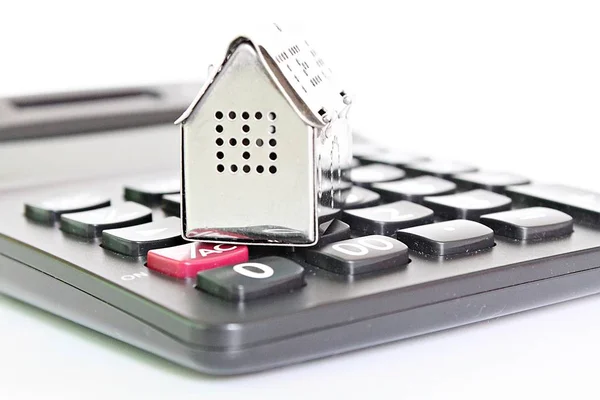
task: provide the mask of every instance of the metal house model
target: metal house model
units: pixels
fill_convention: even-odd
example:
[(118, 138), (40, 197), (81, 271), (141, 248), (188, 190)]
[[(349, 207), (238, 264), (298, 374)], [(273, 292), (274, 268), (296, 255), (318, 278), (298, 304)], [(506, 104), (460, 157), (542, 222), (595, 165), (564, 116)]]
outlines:
[(319, 237), (319, 218), (341, 204), (344, 194), (340, 189), (343, 172), (351, 163), (351, 134), (346, 116), (351, 102), (344, 89), (336, 85), (331, 72), (307, 42), (292, 40), (276, 24), (266, 36), (240, 36), (232, 41), (221, 64), (214, 68), (198, 96), (176, 123), (180, 124), (182, 139), (182, 211), (183, 234), (186, 239), (212, 242), (303, 246), (315, 245)]

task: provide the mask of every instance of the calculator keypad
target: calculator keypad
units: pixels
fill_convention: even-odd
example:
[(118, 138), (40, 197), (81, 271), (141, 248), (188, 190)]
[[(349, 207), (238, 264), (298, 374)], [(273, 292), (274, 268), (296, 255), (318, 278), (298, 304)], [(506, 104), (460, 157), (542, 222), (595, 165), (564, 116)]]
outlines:
[(318, 220), (320, 225), (324, 223), (332, 220), (340, 216), (341, 214), (341, 209), (337, 208), (332, 208), (320, 205), (319, 210), (319, 215)]
[(171, 216), (175, 216), (179, 217), (181, 209), (181, 194), (169, 194), (163, 196), (162, 201), (162, 208), (167, 215)]
[[(365, 145), (362, 153), (357, 154), (361, 164), (355, 161), (346, 176), (351, 180), (337, 183), (346, 196), (346, 204), (334, 204), (334, 209), (321, 204), (319, 215), (319, 242), (311, 248), (274, 248), (198, 242), (185, 243), (181, 236), (179, 178), (142, 181), (124, 186), (124, 197), (131, 201), (112, 203), (109, 198), (86, 193), (27, 203), (25, 209), (29, 218), (47, 222), (61, 221), (60, 228), (65, 232), (90, 239), (90, 243), (100, 236), (103, 249), (129, 257), (145, 257), (146, 267), (155, 272), (179, 279), (195, 278), (198, 290), (229, 301), (242, 301), (294, 291), (305, 285), (304, 267), (308, 265), (341, 275), (362, 275), (377, 271), (405, 267), (410, 263), (409, 252), (417, 256), (451, 256), (472, 254), (494, 247), (494, 234), (511, 239), (539, 241), (567, 236), (573, 231), (573, 217), (551, 208), (535, 207), (510, 211), (512, 198), (502, 195), (504, 191), (521, 204), (548, 204), (600, 222), (600, 197), (589, 192), (558, 186), (527, 184), (528, 180), (517, 175), (481, 172), (463, 163), (430, 161), (422, 157), (379, 149)], [(153, 210), (142, 204), (161, 207), (167, 217), (160, 216), (152, 223)], [(434, 223), (434, 219), (452, 219), (445, 222)], [(405, 167), (411, 177), (405, 180)], [(471, 190), (456, 193), (458, 188)]]
[(458, 218), (463, 219), (478, 220), (481, 215), (510, 209), (512, 201), (509, 197), (485, 190), (478, 189), (470, 191), (451, 195), (429, 197), (425, 197), (424, 204), (428, 207), (432, 208), (436, 214), (442, 217), (451, 219)]
[(358, 186), (354, 186), (349, 192), (347, 196), (343, 205), (343, 209), (353, 209), (373, 206), (378, 204), (381, 200), (381, 196), (377, 193), (371, 190), (363, 188)]
[(366, 187), (374, 183), (399, 180), (405, 177), (406, 173), (402, 170), (393, 166), (384, 164), (371, 164), (362, 166), (352, 169), (349, 174), (350, 180), (356, 185)]
[(87, 238), (94, 238), (100, 236), (104, 230), (120, 228), (147, 223), (152, 221), (152, 210), (149, 208), (140, 204), (132, 202), (126, 202), (121, 204), (109, 207), (75, 213), (63, 214), (60, 219), (60, 229), (68, 233)]
[(367, 234), (374, 234), (390, 236), (395, 234), (397, 230), (414, 226), (426, 224), (433, 222), (434, 214), (432, 210), (420, 205), (406, 201), (399, 201), (394, 203), (386, 204), (374, 207), (351, 210), (344, 211), (343, 219), (350, 224), (355, 231)]
[(432, 175), (444, 178), (449, 178), (456, 174), (476, 171), (478, 169), (470, 165), (454, 161), (433, 160), (429, 160), (407, 165), (403, 168), (412, 175)]
[(457, 187), (455, 183), (441, 178), (426, 175), (414, 178), (391, 182), (378, 183), (371, 186), (371, 189), (381, 194), (384, 199), (393, 201), (400, 200), (406, 200), (417, 203), (422, 203), (425, 196), (434, 196), (454, 193)]
[(167, 178), (145, 181), (126, 185), (124, 189), (124, 195), (125, 199), (147, 205), (152, 206), (160, 205), (164, 194), (175, 194), (180, 192), (180, 177), (171, 177)]
[(565, 236), (573, 232), (573, 218), (567, 214), (560, 211), (544, 207), (532, 207), (527, 208), (496, 213), (485, 215), (481, 217), (481, 223), (486, 225), (494, 230), (497, 235), (522, 240), (535, 240), (546, 239)]
[(201, 290), (226, 300), (233, 301), (245, 301), (276, 294), (285, 293), (301, 288), (305, 283), (304, 277), (305, 273), (303, 268), (295, 262), (285, 258), (273, 256), (259, 258), (246, 262), (200, 272), (197, 276), (197, 289)]
[(453, 220), (405, 229), (397, 232), (397, 238), (408, 245), (411, 250), (429, 255), (442, 256), (471, 253), (480, 250), (494, 246), (494, 232), (489, 228), (479, 223), (467, 220)]
[(529, 183), (528, 179), (520, 175), (507, 173), (482, 171), (470, 172), (454, 175), (452, 179), (458, 183), (462, 187), (466, 189), (474, 189), (478, 188), (500, 193), (503, 193), (506, 187), (514, 185), (521, 185)]
[(335, 242), (351, 238), (351, 230), (349, 225), (337, 219), (333, 220), (320, 225), (320, 234), (319, 241), (317, 246), (323, 246)]
[(306, 261), (311, 264), (332, 272), (344, 275), (357, 275), (395, 267), (400, 267), (409, 263), (408, 249), (406, 245), (392, 238), (378, 235), (372, 235), (343, 241), (335, 243), (316, 249), (311, 249), (306, 251)]
[(66, 194), (61, 196), (25, 203), (25, 215), (30, 219), (43, 223), (52, 224), (57, 221), (62, 214), (90, 210), (110, 206), (111, 200), (105, 196), (98, 194), (84, 192), (80, 193)]
[(513, 198), (518, 203), (533, 206), (541, 205), (558, 209), (565, 212), (574, 218), (582, 221), (596, 225), (600, 225), (600, 194), (564, 185), (536, 184), (527, 185), (513, 186), (507, 188), (507, 195)]
[(241, 263), (248, 261), (248, 247), (246, 246), (227, 244), (217, 244), (198, 242), (194, 242), (178, 246), (152, 250), (148, 251), (147, 258), (147, 267), (152, 270), (171, 276), (178, 278), (191, 278), (196, 276), (198, 272), (233, 264)]
[(102, 246), (107, 249), (124, 255), (136, 257), (139, 256), (146, 256), (147, 252), (152, 249), (168, 247), (184, 243), (181, 234), (181, 222), (179, 218), (175, 217), (169, 217), (158, 221), (135, 226), (117, 229), (105, 230), (102, 234)]

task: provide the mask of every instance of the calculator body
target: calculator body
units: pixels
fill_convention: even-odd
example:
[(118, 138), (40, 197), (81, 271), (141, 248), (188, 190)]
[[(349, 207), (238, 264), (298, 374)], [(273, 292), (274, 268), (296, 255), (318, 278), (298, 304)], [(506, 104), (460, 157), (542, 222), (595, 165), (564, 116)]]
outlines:
[[(124, 188), (129, 184), (179, 174), (177, 128), (168, 122), (143, 126), (122, 126), (99, 131), (93, 129), (81, 135), (74, 134), (0, 142), (0, 152), (5, 152), (2, 163), (13, 170), (4, 181), (0, 199), (0, 292), (174, 362), (205, 373), (225, 375), (253, 372), (332, 355), (515, 313), (600, 292), (600, 234), (595, 221), (593, 208), (582, 209), (555, 199), (544, 199), (517, 192), (511, 193), (512, 209), (539, 204), (570, 212), (576, 218), (571, 235), (550, 240), (518, 241), (495, 234), (493, 247), (467, 254), (436, 256), (409, 250), (410, 263), (361, 274), (345, 276), (306, 262), (305, 250), (290, 248), (250, 248), (250, 260), (271, 255), (291, 260), (303, 268), (305, 284), (302, 288), (246, 301), (228, 301), (198, 289), (194, 278), (178, 279), (147, 269), (145, 257), (127, 257), (103, 248), (99, 239), (83, 239), (26, 218), (23, 209), (28, 200), (59, 192), (74, 193), (92, 190), (109, 197), (114, 205), (124, 202)], [(160, 204), (151, 206), (154, 221), (166, 219), (169, 215)], [(78, 154), (86, 154), (87, 163), (76, 162)], [(26, 171), (16, 165), (28, 165), (32, 171)]]

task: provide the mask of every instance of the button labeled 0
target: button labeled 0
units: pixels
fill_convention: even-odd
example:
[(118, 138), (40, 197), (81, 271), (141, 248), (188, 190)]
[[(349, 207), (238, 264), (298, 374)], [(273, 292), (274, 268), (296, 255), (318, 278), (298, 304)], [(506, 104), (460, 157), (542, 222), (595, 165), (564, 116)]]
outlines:
[(244, 301), (291, 291), (305, 285), (304, 269), (294, 261), (281, 257), (269, 256), (254, 259), (250, 262), (245, 262), (200, 272), (197, 276), (197, 289), (229, 301)]
[(173, 247), (153, 250), (148, 252), (147, 263), (148, 268), (164, 274), (178, 278), (187, 278), (196, 276), (198, 272), (233, 264), (242, 263), (248, 260), (248, 248), (244, 246), (228, 244), (219, 244), (195, 242)]

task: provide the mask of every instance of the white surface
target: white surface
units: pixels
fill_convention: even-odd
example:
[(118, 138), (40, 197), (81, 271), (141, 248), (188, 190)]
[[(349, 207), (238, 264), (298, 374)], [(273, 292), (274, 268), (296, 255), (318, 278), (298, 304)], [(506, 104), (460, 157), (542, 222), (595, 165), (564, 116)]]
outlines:
[[(472, 162), (486, 168), (504, 168), (541, 180), (566, 182), (600, 191), (597, 175), (597, 137), (600, 131), (600, 10), (597, 2), (508, 1), (500, 2), (394, 2), (394, 8), (372, 1), (340, 6), (316, 2), (216, 2), (161, 2), (160, 7), (144, 3), (30, 2), (21, 1), (0, 4), (0, 95), (196, 79), (206, 74), (207, 49), (220, 54), (222, 46), (239, 25), (241, 16), (273, 14), (297, 18), (296, 25), (308, 27), (316, 45), (357, 99), (354, 115), (375, 139), (411, 150)], [(597, 398), (596, 361), (600, 355), (600, 297), (593, 297), (493, 321), (265, 373), (227, 379), (204, 377), (6, 298), (0, 297), (0, 399), (40, 398), (56, 399), (105, 398), (181, 399), (188, 398), (307, 398), (384, 397), (405, 398)]]

